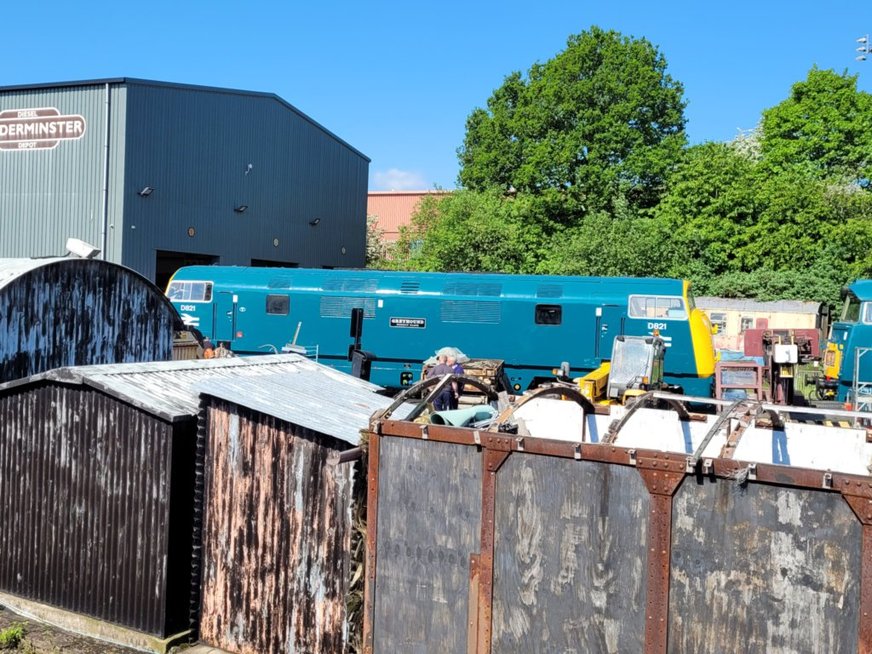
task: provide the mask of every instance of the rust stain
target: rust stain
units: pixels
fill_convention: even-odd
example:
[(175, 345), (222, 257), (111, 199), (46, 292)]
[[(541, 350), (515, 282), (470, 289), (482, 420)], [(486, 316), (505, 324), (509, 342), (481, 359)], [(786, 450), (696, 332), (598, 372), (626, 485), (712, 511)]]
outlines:
[(327, 457), (337, 450), (320, 443), (315, 436), (298, 428), (218, 401), (208, 408), (208, 432), (201, 639), (208, 644), (242, 654), (266, 654), (282, 652), (343, 652), (348, 639), (345, 600), (350, 575), (351, 511), (353, 465), (327, 466)]

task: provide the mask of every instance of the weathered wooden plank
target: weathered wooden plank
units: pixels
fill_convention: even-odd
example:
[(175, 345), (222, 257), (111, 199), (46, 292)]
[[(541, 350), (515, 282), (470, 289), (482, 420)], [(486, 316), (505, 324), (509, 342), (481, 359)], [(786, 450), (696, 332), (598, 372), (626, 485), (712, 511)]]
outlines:
[(481, 455), (474, 447), (403, 439), (383, 439), (380, 444), (380, 473), (377, 542), (378, 557), (376, 575), (373, 640), (375, 654), (407, 653), (412, 654), (466, 654), (470, 582), (470, 555), (479, 551), (481, 510)]
[(650, 495), (635, 468), (515, 453), (510, 456), (497, 475), (496, 526), (492, 652), (576, 652), (585, 654), (642, 652), (645, 617), (647, 554), (647, 525)]
[(752, 483), (743, 486), (729, 480), (707, 478), (699, 483), (684, 483), (674, 498), (669, 638), (669, 652), (727, 654), (738, 652), (769, 654), (824, 653), (831, 654), (856, 654), (860, 600), (859, 573), (861, 566), (861, 525), (839, 493)]

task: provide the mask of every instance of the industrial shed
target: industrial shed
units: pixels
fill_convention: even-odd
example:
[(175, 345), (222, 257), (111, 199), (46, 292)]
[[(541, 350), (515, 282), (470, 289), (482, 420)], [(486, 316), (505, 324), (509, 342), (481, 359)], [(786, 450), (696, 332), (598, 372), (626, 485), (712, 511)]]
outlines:
[[(195, 495), (197, 418), (200, 407), (199, 386), (206, 382), (221, 382), (218, 387), (263, 396), (261, 381), (270, 378), (269, 388), (276, 388), (275, 376), (305, 376), (308, 384), (324, 389), (326, 413), (347, 401), (342, 392), (350, 385), (375, 388), (358, 380), (319, 386), (319, 379), (334, 380), (339, 374), (297, 355), (273, 355), (251, 358), (161, 362), (65, 368), (0, 385), (0, 515), (11, 517), (0, 531), (0, 603), (78, 632), (145, 649), (163, 651), (169, 637), (196, 627), (199, 591), (193, 540), (202, 518), (202, 502)], [(303, 477), (298, 502), (323, 492), (317, 480)], [(235, 499), (225, 495), (232, 489), (215, 487), (209, 496), (216, 506), (235, 506)], [(294, 588), (295, 568), (272, 571), (275, 578)], [(323, 522), (309, 526), (306, 537), (331, 533), (332, 525)], [(300, 567), (308, 571), (318, 549), (308, 540), (303, 549), (313, 557)], [(256, 517), (264, 504), (245, 504)], [(230, 468), (231, 478), (243, 485), (243, 477)], [(303, 440), (314, 438), (310, 432), (294, 432)], [(288, 393), (275, 398), (286, 404), (293, 399)], [(324, 577), (339, 574), (321, 567)], [(274, 470), (288, 471), (280, 460)], [(321, 519), (333, 519), (330, 513), (320, 513)], [(237, 450), (242, 461), (249, 452)], [(310, 399), (305, 407), (315, 413)], [(221, 550), (233, 558), (238, 553)], [(258, 572), (258, 580), (270, 575)]]
[(131, 267), (163, 287), (176, 267), (194, 263), (209, 264), (353, 267), (363, 265), (369, 158), (281, 98), (273, 94), (126, 78), (117, 78), (0, 88), (0, 206), (0, 257), (59, 255), (69, 235), (99, 246), (106, 259)]
[(390, 400), (373, 392), (380, 387), (311, 363), (298, 366), (294, 373), (252, 378), (213, 379), (203, 384), (202, 440), (205, 451), (205, 491), (200, 638), (206, 644), (239, 653), (277, 654), (287, 652), (343, 653), (355, 638), (347, 605), (352, 576), (353, 514), (365, 496), (365, 479), (355, 477), (353, 462), (338, 462), (354, 450), (372, 412), (390, 405)]
[(0, 259), (0, 383), (65, 366), (168, 360), (172, 358), (174, 331), (185, 329), (174, 307), (157, 287), (135, 271), (103, 260), (58, 257), (37, 259)]

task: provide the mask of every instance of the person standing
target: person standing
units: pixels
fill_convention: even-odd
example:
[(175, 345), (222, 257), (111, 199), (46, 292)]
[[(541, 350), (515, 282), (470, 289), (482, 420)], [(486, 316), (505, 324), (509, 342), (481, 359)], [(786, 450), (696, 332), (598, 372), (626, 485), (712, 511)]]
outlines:
[[(463, 388), (462, 384), (455, 380), (451, 383), (452, 391), (449, 400), (449, 409), (456, 410), (459, 406), (459, 398)], [(464, 375), (464, 370), (462, 366), (453, 355), (448, 355), (446, 359), (446, 364), (450, 369), (452, 374), (457, 375)]]
[[(437, 359), (438, 364), (428, 371), (427, 378), (442, 377), (447, 374), (452, 374), (453, 370), (448, 364), (446, 355), (440, 354)], [(453, 381), (452, 384), (442, 390), (439, 395), (435, 397), (433, 402), (435, 410), (440, 411), (450, 408), (453, 389)]]

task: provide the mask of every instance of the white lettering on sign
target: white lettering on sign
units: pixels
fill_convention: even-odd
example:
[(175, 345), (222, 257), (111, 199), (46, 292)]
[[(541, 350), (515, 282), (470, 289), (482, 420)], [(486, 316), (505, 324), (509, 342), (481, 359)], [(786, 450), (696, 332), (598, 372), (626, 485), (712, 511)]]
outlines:
[(180, 310), (183, 311), (190, 311), (194, 312), (196, 311), (196, 307), (195, 305), (187, 304), (184, 304), (180, 305)]
[(657, 329), (662, 331), (667, 329), (667, 323), (663, 322), (648, 322), (646, 327), (650, 330)]
[(86, 131), (86, 121), (81, 115), (62, 115), (57, 108), (28, 109), (8, 110), (0, 112), (0, 150), (18, 150), (53, 149), (63, 140), (77, 140), (83, 137)]

